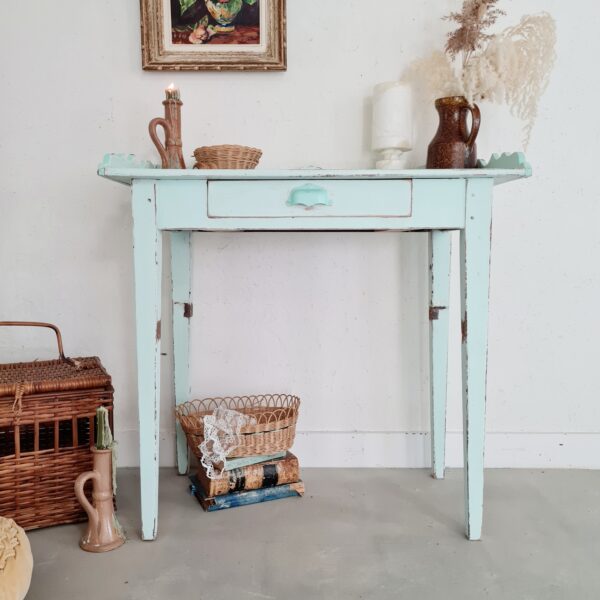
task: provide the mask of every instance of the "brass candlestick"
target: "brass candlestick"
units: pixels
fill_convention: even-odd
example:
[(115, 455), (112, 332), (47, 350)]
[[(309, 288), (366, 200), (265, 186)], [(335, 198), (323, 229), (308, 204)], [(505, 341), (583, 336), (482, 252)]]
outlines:
[[(158, 117), (151, 120), (149, 124), (149, 134), (160, 155), (163, 168), (178, 169), (176, 168), (186, 169), (182, 151), (181, 126), (181, 108), (182, 104), (180, 97), (179, 90), (171, 85), (166, 90), (166, 98), (163, 102), (165, 109), (165, 118)], [(163, 127), (165, 134), (165, 144), (162, 143), (157, 134), (157, 126)]]

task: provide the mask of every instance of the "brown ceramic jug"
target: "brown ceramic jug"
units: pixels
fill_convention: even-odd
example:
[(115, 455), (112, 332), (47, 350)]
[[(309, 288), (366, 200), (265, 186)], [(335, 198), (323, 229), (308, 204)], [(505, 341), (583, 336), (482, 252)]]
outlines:
[[(112, 550), (122, 545), (126, 541), (114, 513), (112, 475), (112, 449), (100, 450), (94, 447), (90, 449), (93, 454), (93, 470), (79, 475), (75, 483), (75, 493), (78, 500), (86, 512), (89, 519), (87, 531), (80, 541), (80, 547), (84, 550), (91, 552), (104, 552)], [(84, 492), (84, 485), (88, 479), (93, 479), (93, 507), (87, 499)]]
[[(436, 134), (428, 147), (427, 168), (435, 169), (472, 168), (476, 167), (477, 159), (477, 154), (475, 141), (479, 130), (480, 122), (480, 111), (476, 104), (470, 105), (463, 96), (454, 96), (436, 99), (435, 106), (439, 115), (439, 126)], [(468, 132), (467, 116), (470, 111), (472, 118), (471, 130)]]

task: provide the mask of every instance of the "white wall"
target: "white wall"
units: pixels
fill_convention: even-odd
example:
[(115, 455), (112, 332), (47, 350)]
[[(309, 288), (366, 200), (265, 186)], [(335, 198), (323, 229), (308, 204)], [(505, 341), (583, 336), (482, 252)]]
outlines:
[[(37, 2), (0, 4), (1, 162), (0, 201), (0, 318), (55, 321), (63, 330), (67, 354), (100, 356), (113, 376), (121, 464), (137, 463), (137, 437), (131, 220), (127, 189), (96, 177), (95, 168), (105, 152), (129, 152), (156, 160), (147, 132), (147, 121), (160, 114), (164, 87), (173, 79), (182, 90), (185, 154), (198, 145), (230, 142), (260, 146), (265, 151), (261, 167), (280, 168), (308, 166), (360, 168), (372, 165), (368, 144), (369, 96), (374, 83), (396, 78), (410, 60), (442, 44), (446, 26), (439, 17), (460, 5), (459, 0), (377, 1), (377, 14), (363, 1), (288, 0), (288, 71), (284, 73), (148, 73), (141, 71), (138, 2), (124, 0)], [(424, 234), (197, 234), (195, 248), (192, 383), (196, 396), (293, 390), (304, 399), (296, 449), (305, 465), (422, 466), (428, 463), (427, 274), (426, 238)], [(495, 205), (490, 317), (487, 465), (492, 466), (557, 466), (600, 467), (600, 371), (598, 363), (600, 280), (598, 269), (600, 207), (593, 157), (600, 131), (597, 103), (600, 74), (593, 61), (600, 51), (600, 11), (592, 0), (578, 2), (578, 10), (559, 0), (505, 2), (514, 22), (522, 13), (547, 9), (558, 19), (558, 62), (528, 152), (535, 178), (499, 188)], [(450, 465), (461, 462), (458, 305), (457, 282), (454, 277), (448, 423)], [(504, 111), (484, 105), (479, 154), (520, 149), (519, 127)], [(164, 327), (161, 463), (174, 464), (170, 327)], [(50, 338), (41, 333), (0, 332), (0, 361), (50, 356)], [(420, 165), (436, 124), (432, 106), (421, 106), (418, 146), (411, 161)]]

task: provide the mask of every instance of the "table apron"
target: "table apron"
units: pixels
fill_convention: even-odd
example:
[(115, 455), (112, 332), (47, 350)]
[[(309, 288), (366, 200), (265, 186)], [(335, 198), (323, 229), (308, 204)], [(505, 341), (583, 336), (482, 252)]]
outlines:
[[(405, 202), (404, 216), (376, 216), (368, 215), (356, 216), (356, 205), (348, 202), (349, 209), (347, 216), (343, 211), (344, 203), (338, 200), (335, 212), (329, 206), (299, 207), (290, 207), (290, 215), (286, 216), (285, 209), (273, 211), (267, 201), (261, 200), (261, 190), (266, 198), (274, 191), (270, 181), (252, 181), (252, 191), (248, 195), (248, 206), (243, 206), (243, 216), (210, 216), (211, 189), (219, 190), (218, 186), (212, 187), (209, 180), (192, 180), (180, 181), (154, 180), (156, 200), (156, 223), (158, 228), (164, 230), (227, 231), (330, 231), (334, 230), (351, 231), (406, 231), (444, 229), (463, 229), (465, 222), (465, 207), (466, 179), (451, 179), (423, 180), (415, 179), (411, 181), (410, 202)], [(351, 190), (351, 181), (347, 187), (340, 186), (342, 201), (344, 189)], [(376, 193), (383, 188), (374, 185), (372, 192)], [(273, 216), (265, 216), (266, 207)], [(363, 202), (367, 207), (363, 212), (368, 213), (368, 201)], [(376, 208), (380, 203), (374, 200), (373, 204)], [(282, 196), (282, 208), (286, 198)], [(242, 187), (239, 194), (245, 194)], [(244, 201), (237, 201), (237, 207)]]

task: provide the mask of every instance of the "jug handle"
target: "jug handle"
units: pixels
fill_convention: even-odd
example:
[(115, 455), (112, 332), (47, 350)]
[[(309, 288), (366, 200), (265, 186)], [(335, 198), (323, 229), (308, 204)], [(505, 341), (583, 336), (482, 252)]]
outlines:
[(87, 514), (93, 531), (98, 531), (99, 523), (99, 517), (97, 511), (88, 500), (84, 492), (84, 485), (88, 480), (93, 479), (98, 482), (100, 479), (100, 472), (93, 470), (80, 474), (75, 481), (74, 488), (77, 499)]
[(162, 126), (165, 132), (165, 139), (168, 139), (172, 137), (171, 127), (168, 121), (160, 116), (151, 120), (149, 124), (149, 133), (152, 140), (158, 151), (161, 158), (163, 168), (168, 168), (168, 160), (165, 145), (160, 140), (156, 130), (158, 126)]
[(472, 104), (474, 105), (466, 107), (471, 113), (472, 119), (471, 130), (469, 135), (465, 142), (468, 149), (470, 152), (472, 149), (478, 134), (480, 125), (481, 115), (479, 107), (474, 103)]

